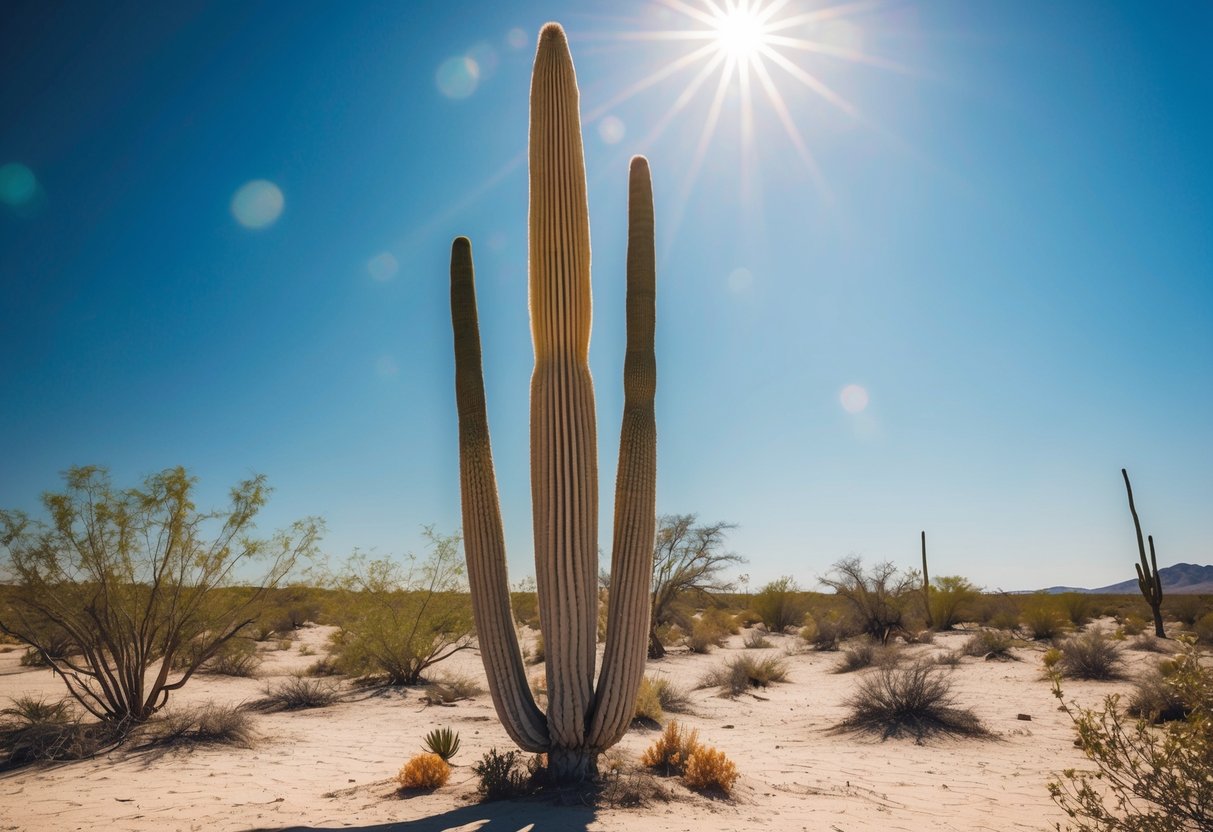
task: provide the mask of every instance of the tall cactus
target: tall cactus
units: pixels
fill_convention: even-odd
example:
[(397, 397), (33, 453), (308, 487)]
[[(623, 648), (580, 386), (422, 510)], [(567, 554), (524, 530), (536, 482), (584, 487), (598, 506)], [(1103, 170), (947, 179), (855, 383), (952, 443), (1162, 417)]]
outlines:
[(931, 611), (930, 592), (930, 583), (928, 571), (926, 540), (925, 529), (921, 533), (921, 544), (922, 566), (923, 591), (926, 621), (927, 628), (932, 628), (934, 624)]
[(1134, 522), (1139, 553), (1139, 563), (1135, 565), (1138, 581), (1139, 589), (1152, 610), (1156, 634), (1160, 639), (1165, 637), (1161, 608), (1163, 593), (1162, 582), (1158, 572), (1154, 543), (1151, 534), (1148, 538), (1150, 557), (1148, 562), (1141, 526), (1136, 509), (1127, 470), (1122, 468), (1122, 474), (1126, 488), (1130, 510)]
[(548, 753), (550, 774), (558, 781), (576, 781), (595, 774), (599, 753), (619, 741), (629, 724), (644, 668), (655, 521), (656, 463), (654, 322), (655, 286), (652, 191), (647, 160), (636, 156), (630, 164), (627, 269), (627, 348), (624, 370), (625, 399), (616, 485), (611, 587), (604, 660), (595, 685), (597, 598), (597, 466), (594, 397), (588, 362), (591, 315), (589, 222), (576, 79), (565, 35), (559, 24), (549, 23), (540, 32), (531, 85), (529, 255), (529, 300), (535, 364), (531, 385), (531, 467), (534, 537), (540, 618), (544, 636), (549, 709), (546, 715), (536, 706), (527, 682), (510, 612), (504, 541), (486, 415), (471, 249), (468, 239), (457, 238), (452, 247), (451, 290), (459, 429), (462, 513), (470, 589), (483, 659), (496, 711), (510, 737), (524, 750)]

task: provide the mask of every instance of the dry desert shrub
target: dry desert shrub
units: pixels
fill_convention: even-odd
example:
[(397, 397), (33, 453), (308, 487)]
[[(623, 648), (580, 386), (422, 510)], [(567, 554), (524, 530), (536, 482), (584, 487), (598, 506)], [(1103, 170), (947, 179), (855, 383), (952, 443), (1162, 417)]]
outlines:
[(709, 652), (712, 647), (721, 647), (726, 643), (729, 635), (729, 624), (724, 620), (725, 614), (718, 610), (708, 610), (693, 622), (690, 635), (686, 639), (685, 644), (693, 653), (702, 654)]
[(908, 733), (918, 741), (931, 734), (942, 733), (971, 736), (983, 736), (989, 733), (972, 711), (958, 707), (948, 679), (936, 665), (921, 660), (906, 666), (886, 666), (860, 679), (857, 691), (845, 702), (850, 714), (838, 727), (843, 730), (877, 733), (886, 739)]
[(1174, 595), (1164, 602), (1164, 610), (1175, 619), (1187, 627), (1193, 627), (1204, 611), (1204, 605), (1200, 597), (1196, 595)]
[(400, 790), (433, 791), (446, 783), (451, 773), (451, 767), (442, 757), (434, 753), (424, 753), (413, 756), (401, 769), (396, 777)]
[(200, 668), (203, 673), (236, 677), (253, 677), (263, 661), (257, 654), (252, 641), (237, 638), (226, 643), (216, 654)]
[(648, 770), (606, 760), (607, 764), (602, 769), (600, 782), (595, 796), (597, 804), (617, 808), (644, 808), (658, 802), (664, 803), (670, 801), (672, 796), (669, 790)]
[(472, 770), (478, 779), (477, 789), (483, 801), (510, 799), (531, 793), (534, 789), (534, 769), (526, 764), (521, 753), (515, 750), (500, 753), (494, 748), (484, 754), (481, 760), (472, 765)]
[(422, 693), (422, 699), (432, 705), (449, 704), (460, 701), (472, 699), (486, 693), (476, 677), (464, 674), (447, 673), (426, 684)]
[(339, 662), (331, 656), (324, 656), (312, 663), (305, 671), (305, 675), (312, 677), (328, 677), (342, 675), (342, 670)]
[(1018, 660), (1011, 650), (1014, 644), (1014, 638), (1008, 633), (997, 630), (983, 630), (970, 637), (960, 649), (963, 654), (969, 656), (982, 657), (988, 660)]
[(761, 630), (755, 629), (751, 629), (746, 635), (743, 642), (744, 647), (748, 649), (761, 649), (773, 647), (772, 643)]
[(1021, 624), (1033, 640), (1050, 640), (1058, 637), (1070, 629), (1070, 618), (1065, 615), (1051, 596), (1035, 595), (1024, 602), (1021, 614)]
[(934, 659), (935, 664), (940, 666), (949, 667), (949, 668), (959, 666), (963, 655), (961, 651), (953, 650), (949, 650), (936, 655)]
[(1121, 629), (1126, 636), (1137, 636), (1141, 634), (1145, 631), (1148, 622), (1142, 617), (1135, 614), (1127, 614), (1121, 622)]
[(754, 596), (752, 607), (771, 633), (780, 633), (802, 622), (809, 607), (803, 593), (793, 578), (784, 576), (763, 586)]
[(178, 708), (164, 712), (160, 718), (153, 721), (151, 743), (157, 745), (172, 745), (182, 743), (229, 745), (247, 748), (252, 747), (256, 738), (252, 719), (248, 713), (235, 706), (207, 703), (196, 707)]
[(722, 752), (714, 748), (703, 746), (693, 751), (687, 760), (684, 773), (684, 781), (689, 788), (703, 792), (717, 793), (727, 797), (740, 776), (735, 764)]
[(666, 726), (663, 732), (643, 754), (641, 758), (642, 765), (666, 775), (682, 774), (691, 756), (702, 747), (698, 740), (698, 730), (687, 730), (680, 727), (677, 722), (672, 720)]
[(847, 673), (870, 667), (876, 667), (890, 665), (900, 661), (904, 654), (897, 648), (890, 646), (882, 646), (866, 640), (844, 650), (841, 660), (833, 669), (834, 673)]
[(332, 683), (318, 679), (310, 679), (294, 676), (275, 685), (267, 684), (263, 697), (248, 704), (248, 709), (270, 712), (324, 707), (335, 703), (339, 697), (337, 689)]
[(644, 677), (638, 690), (632, 719), (633, 723), (655, 727), (660, 725), (664, 717), (664, 713), (657, 690), (650, 681), (649, 677)]
[(1209, 612), (1198, 618), (1193, 626), (1198, 640), (1205, 644), (1213, 644), (1213, 612)]
[(1073, 636), (1061, 642), (1059, 648), (1062, 654), (1061, 658), (1057, 663), (1057, 668), (1064, 678), (1087, 680), (1109, 680), (1121, 678), (1122, 659), (1117, 645), (1099, 630), (1093, 630), (1088, 633)]
[(1184, 719), (1189, 715), (1190, 709), (1183, 700), (1172, 679), (1180, 666), (1175, 660), (1164, 659), (1135, 680), (1134, 688), (1129, 697), (1128, 714), (1136, 718), (1145, 719), (1155, 724)]
[(720, 695), (730, 697), (737, 696), (753, 687), (768, 687), (771, 683), (787, 681), (787, 667), (785, 661), (773, 656), (758, 658), (742, 655), (729, 660), (722, 665), (707, 672), (701, 679), (699, 684), (700, 688), (716, 687), (720, 689)]

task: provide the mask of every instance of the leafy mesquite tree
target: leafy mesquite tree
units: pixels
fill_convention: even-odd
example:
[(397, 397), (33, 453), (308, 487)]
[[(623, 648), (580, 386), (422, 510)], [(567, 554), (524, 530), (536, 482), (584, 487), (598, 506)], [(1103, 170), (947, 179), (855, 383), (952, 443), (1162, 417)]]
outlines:
[[(64, 682), (70, 694), (91, 714), (109, 723), (134, 724), (145, 721), (210, 658), (256, 619), (265, 592), (279, 583), (300, 557), (312, 555), (322, 527), (318, 518), (304, 519), (269, 539), (250, 538), (256, 516), (270, 493), (262, 476), (243, 481), (231, 490), (231, 506), (224, 511), (198, 512), (191, 496), (196, 481), (178, 466), (147, 477), (141, 487), (116, 491), (103, 467), (77, 467), (65, 472), (65, 491), (42, 496), (49, 520), (36, 520), (19, 511), (0, 511), (0, 570), (9, 586), (6, 605), (0, 609), (0, 630), (28, 644)], [(244, 571), (257, 563), (259, 577), (250, 581)]]

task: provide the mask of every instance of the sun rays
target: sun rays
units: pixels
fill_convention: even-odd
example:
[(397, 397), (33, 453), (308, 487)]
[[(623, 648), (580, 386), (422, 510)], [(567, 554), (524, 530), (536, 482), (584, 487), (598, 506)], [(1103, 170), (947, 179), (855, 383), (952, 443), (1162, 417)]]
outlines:
[[(811, 92), (842, 118), (865, 121), (860, 109), (810, 68), (813, 58), (841, 61), (903, 72), (898, 64), (867, 53), (851, 39), (837, 37), (840, 23), (877, 10), (883, 3), (865, 0), (806, 9), (804, 0), (654, 0), (665, 28), (593, 34), (590, 38), (623, 41), (662, 42), (682, 52), (618, 92), (586, 114), (587, 122), (604, 117), (628, 100), (652, 88), (676, 89), (673, 100), (638, 142), (637, 152), (644, 152), (657, 142), (678, 116), (694, 105), (706, 107), (703, 126), (689, 155), (679, 194), (681, 204), (689, 199), (715, 139), (723, 129), (735, 129), (740, 150), (741, 192), (751, 192), (756, 152), (771, 149), (771, 137), (759, 137), (756, 129), (760, 107), (779, 124), (785, 140), (801, 161), (820, 194), (829, 192), (803, 119), (798, 117), (786, 94), (789, 82)], [(736, 107), (736, 127), (721, 118), (726, 106)]]

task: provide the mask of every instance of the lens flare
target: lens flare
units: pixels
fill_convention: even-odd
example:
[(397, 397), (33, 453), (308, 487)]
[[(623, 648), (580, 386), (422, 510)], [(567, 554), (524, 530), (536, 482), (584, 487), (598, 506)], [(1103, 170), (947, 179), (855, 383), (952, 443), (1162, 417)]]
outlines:
[(31, 201), (37, 193), (37, 180), (31, 169), (23, 164), (14, 162), (0, 166), (0, 201), (12, 207), (22, 206)]
[(438, 67), (435, 78), (438, 89), (445, 97), (458, 100), (470, 97), (476, 90), (482, 75), (479, 64), (470, 55), (459, 55), (447, 59)]
[(263, 229), (275, 224), (284, 209), (284, 195), (275, 183), (262, 179), (248, 181), (236, 191), (231, 200), (230, 210), (236, 220), (244, 227), (255, 230)]
[(858, 414), (863, 412), (868, 406), (870, 399), (868, 391), (863, 387), (857, 384), (849, 384), (842, 389), (839, 396), (840, 403), (845, 411), (850, 414)]
[(371, 277), (378, 282), (386, 282), (392, 279), (397, 274), (399, 267), (398, 259), (389, 252), (384, 251), (374, 256), (367, 263), (366, 268)]

